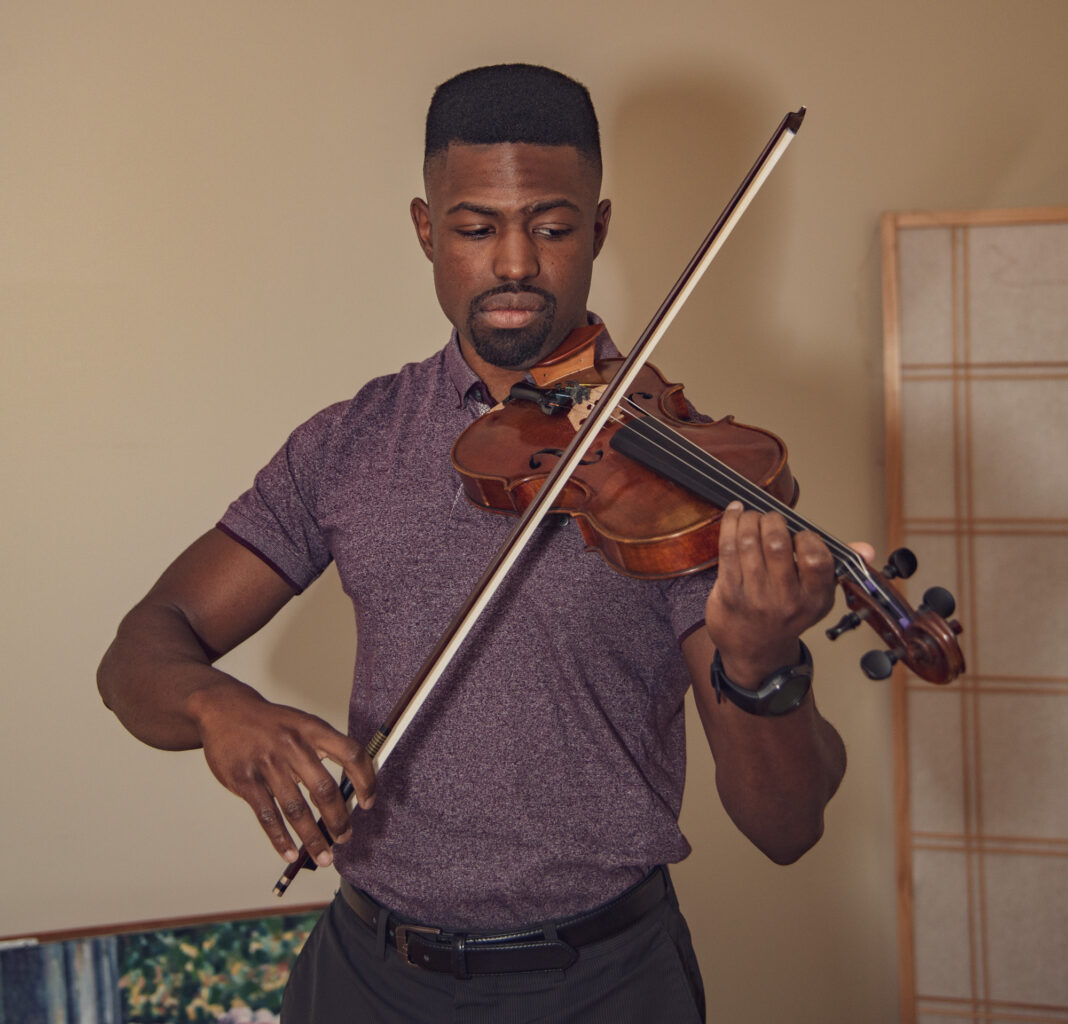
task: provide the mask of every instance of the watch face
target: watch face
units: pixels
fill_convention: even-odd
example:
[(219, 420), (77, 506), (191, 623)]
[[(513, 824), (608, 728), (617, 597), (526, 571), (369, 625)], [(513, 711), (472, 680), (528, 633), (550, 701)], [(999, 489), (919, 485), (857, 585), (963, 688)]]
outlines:
[(755, 691), (740, 687), (729, 679), (724, 672), (718, 650), (714, 656), (710, 671), (718, 702), (725, 696), (738, 707), (750, 714), (764, 716), (777, 716), (790, 713), (801, 705), (811, 686), (812, 670), (811, 655), (804, 643), (800, 641), (802, 660), (799, 665), (791, 667), (787, 666), (769, 676), (762, 687)]
[(788, 679), (772, 694), (767, 698), (765, 706), (765, 713), (771, 715), (781, 715), (792, 711), (801, 703), (809, 689), (810, 681), (806, 676), (796, 676)]

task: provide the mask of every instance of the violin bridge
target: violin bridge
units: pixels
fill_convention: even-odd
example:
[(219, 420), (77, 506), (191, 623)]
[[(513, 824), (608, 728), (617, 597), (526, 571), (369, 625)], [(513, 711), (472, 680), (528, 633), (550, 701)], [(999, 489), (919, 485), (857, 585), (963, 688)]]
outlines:
[(573, 428), (577, 432), (582, 424), (586, 420), (606, 388), (606, 384), (593, 387), (581, 387), (581, 398), (576, 394), (574, 401), (568, 413), (568, 418)]

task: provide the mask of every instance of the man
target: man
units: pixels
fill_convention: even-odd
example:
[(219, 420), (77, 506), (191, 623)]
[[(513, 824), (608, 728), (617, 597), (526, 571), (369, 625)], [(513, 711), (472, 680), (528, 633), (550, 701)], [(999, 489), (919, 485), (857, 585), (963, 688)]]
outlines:
[[(807, 692), (812, 667), (799, 635), (825, 615), (833, 602), (833, 562), (821, 540), (807, 533), (791, 538), (781, 517), (728, 508), (722, 518), (719, 572), (654, 583), (627, 579), (587, 552), (574, 522), (554, 515), (545, 522), (377, 780), (362, 750), (511, 527), (464, 502), (447, 454), (457, 435), (587, 319), (586, 304), (594, 259), (605, 241), (612, 207), (600, 197), (601, 163), (596, 117), (585, 88), (549, 69), (513, 64), (466, 72), (437, 89), (428, 114), (423, 198), (410, 204), (418, 241), (433, 266), (437, 296), (455, 332), (443, 351), (367, 386), (303, 424), (218, 525), (182, 554), (123, 622), (98, 674), (103, 698), (136, 736), (163, 749), (201, 747), (218, 780), (249, 803), (282, 858), (297, 857), (290, 828), (320, 864), (337, 863), (342, 887), (294, 969), (284, 1008), (285, 1021), (684, 1021), (705, 1019), (699, 974), (664, 866), (690, 852), (677, 824), (684, 774), (683, 697), (691, 683), (715, 759), (719, 797), (738, 827), (775, 862), (790, 863), (820, 838), (823, 810), (845, 771), (844, 747)], [(333, 560), (356, 609), (358, 645), (347, 737), (296, 709), (274, 705), (211, 663), (262, 626)], [(336, 762), (351, 779), (362, 812), (350, 816), (323, 758)], [(332, 850), (314, 823), (317, 809), (336, 842)]]

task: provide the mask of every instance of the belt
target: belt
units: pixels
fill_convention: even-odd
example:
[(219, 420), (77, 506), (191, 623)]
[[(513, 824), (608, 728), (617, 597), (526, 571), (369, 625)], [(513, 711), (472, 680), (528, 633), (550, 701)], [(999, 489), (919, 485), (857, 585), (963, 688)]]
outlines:
[(419, 969), (452, 974), (459, 979), (474, 975), (563, 970), (577, 961), (579, 948), (617, 935), (636, 923), (664, 899), (669, 887), (666, 868), (657, 867), (642, 881), (615, 899), (584, 914), (529, 928), (493, 933), (452, 933), (433, 927), (407, 923), (394, 919), (390, 911), (342, 879), (340, 893), (359, 920), (377, 935), (383, 914), (387, 917), (386, 942), (393, 946), (406, 964)]

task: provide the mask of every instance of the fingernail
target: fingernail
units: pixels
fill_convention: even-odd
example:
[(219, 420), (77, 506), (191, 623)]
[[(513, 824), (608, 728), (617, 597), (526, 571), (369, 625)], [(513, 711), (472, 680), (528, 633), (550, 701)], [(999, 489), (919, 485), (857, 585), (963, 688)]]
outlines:
[(743, 510), (743, 504), (737, 500), (733, 500), (726, 506), (726, 510), (733, 511), (739, 511)]
[(317, 855), (315, 859), (317, 864), (322, 867), (329, 866), (332, 862), (332, 856), (330, 852), (326, 850), (324, 850)]
[(284, 860), (289, 863), (292, 863), (296, 861), (298, 857), (297, 851), (293, 849), (287, 849), (282, 855)]
[(349, 841), (352, 836), (352, 829), (347, 829), (341, 834), (335, 837), (335, 844), (343, 844)]

